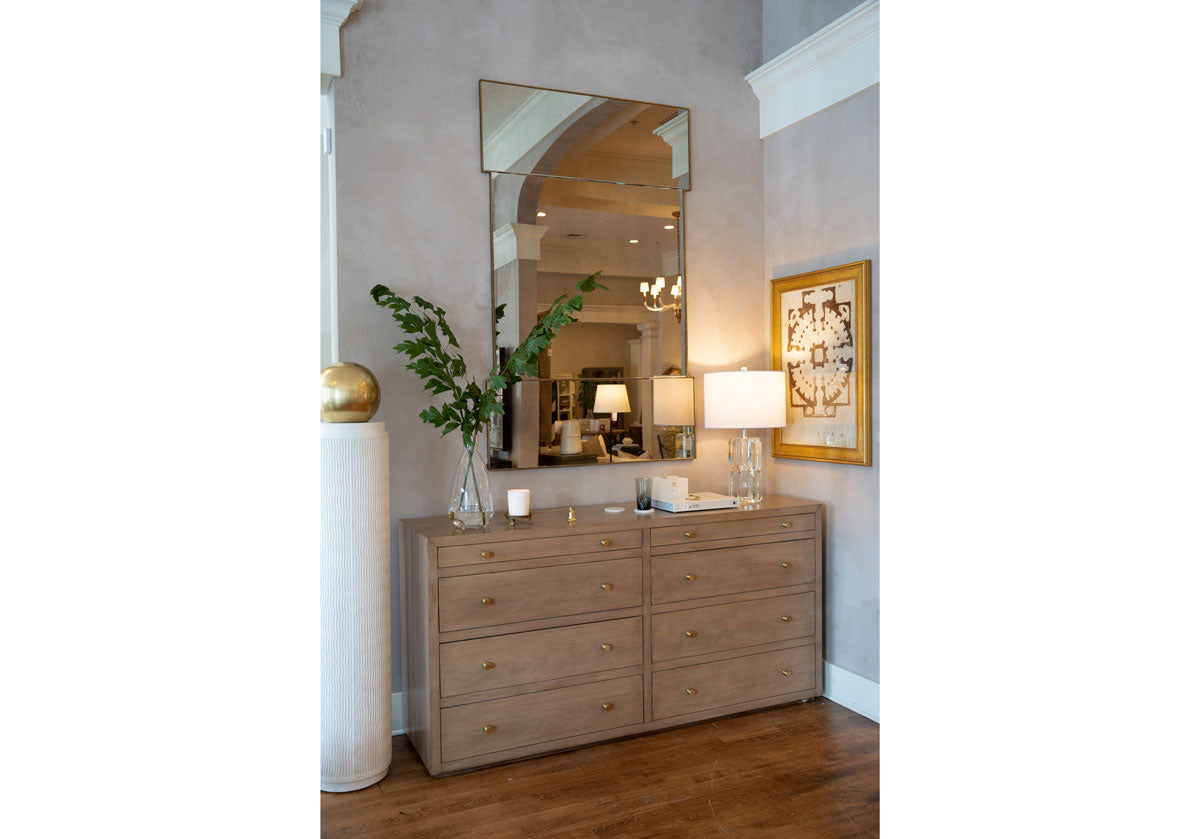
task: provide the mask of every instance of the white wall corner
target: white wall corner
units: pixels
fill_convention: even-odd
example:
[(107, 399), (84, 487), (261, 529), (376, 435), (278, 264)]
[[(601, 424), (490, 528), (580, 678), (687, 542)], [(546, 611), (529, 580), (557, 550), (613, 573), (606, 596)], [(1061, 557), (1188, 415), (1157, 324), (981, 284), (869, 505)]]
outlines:
[(321, 24), (321, 91), (326, 92), (333, 77), (341, 76), (340, 45), (340, 28), (351, 13), (361, 7), (363, 0), (321, 0), (320, 6)]
[(760, 138), (764, 138), (875, 85), (880, 81), (879, 0), (868, 0), (744, 77), (760, 101)]
[(825, 686), (824, 695), (827, 699), (852, 710), (878, 723), (880, 719), (880, 704), (879, 683), (875, 682), (825, 661)]
[(402, 699), (403, 695), (401, 692), (395, 692), (391, 694), (392, 706), (392, 735), (394, 736), (406, 733), (404, 728), (403, 717)]

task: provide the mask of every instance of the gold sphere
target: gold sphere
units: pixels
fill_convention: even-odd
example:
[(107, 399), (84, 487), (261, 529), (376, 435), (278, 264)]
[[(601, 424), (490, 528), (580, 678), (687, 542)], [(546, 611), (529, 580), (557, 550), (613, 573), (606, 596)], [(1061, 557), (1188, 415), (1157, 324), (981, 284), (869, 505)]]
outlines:
[(330, 423), (367, 422), (377, 412), (380, 402), (380, 388), (375, 376), (364, 366), (351, 362), (337, 362), (321, 371), (321, 421)]

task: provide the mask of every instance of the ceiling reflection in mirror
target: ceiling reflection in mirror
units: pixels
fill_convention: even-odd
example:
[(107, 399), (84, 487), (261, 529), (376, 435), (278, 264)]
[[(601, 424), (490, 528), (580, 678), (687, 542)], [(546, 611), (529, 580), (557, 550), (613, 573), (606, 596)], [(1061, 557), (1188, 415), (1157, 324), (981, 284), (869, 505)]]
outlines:
[[(499, 360), (512, 351), (560, 295), (573, 293), (577, 282), (598, 271), (604, 288), (586, 295), (577, 322), (566, 325), (538, 360), (538, 379), (518, 383), (505, 392), (505, 415), (494, 421), (489, 433), (490, 468), (522, 468), (694, 457), (692, 380), (657, 381), (653, 378), (686, 374), (686, 276), (684, 254), (684, 192), (689, 186), (686, 109), (481, 81), (481, 140), (484, 170), (490, 172), (494, 306), (505, 305), (505, 315), (496, 325), (495, 352)], [(600, 384), (619, 386), (625, 400), (616, 412), (594, 404)], [(687, 410), (668, 408), (686, 391)]]
[(685, 108), (494, 82), (480, 81), (482, 171), (533, 174), (690, 189), (690, 170), (688, 112)]

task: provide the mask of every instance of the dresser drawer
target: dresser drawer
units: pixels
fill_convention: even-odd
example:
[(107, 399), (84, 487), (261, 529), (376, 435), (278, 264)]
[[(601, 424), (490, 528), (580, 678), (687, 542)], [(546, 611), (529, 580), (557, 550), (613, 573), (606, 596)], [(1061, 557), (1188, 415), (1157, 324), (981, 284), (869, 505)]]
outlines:
[(807, 637), (815, 633), (815, 592), (799, 594), (657, 614), (652, 617), (652, 653), (655, 662), (761, 644)]
[(702, 517), (687, 525), (656, 527), (651, 530), (651, 546), (663, 546), (706, 541), (711, 540), (770, 535), (790, 532), (811, 531), (815, 529), (815, 516), (812, 512), (788, 516), (778, 516), (728, 521), (707, 521)]
[(641, 558), (600, 561), (523, 570), (468, 575), (439, 579), (439, 604), (440, 628), (442, 632), (559, 616), (638, 606), (642, 603)]
[(535, 539), (525, 539), (438, 548), (437, 559), (439, 567), (451, 567), (523, 559), (557, 556), (569, 556), (586, 553), (622, 550), (642, 547), (642, 531), (638, 529)]
[(654, 604), (812, 583), (815, 581), (815, 543), (812, 538), (731, 548), (714, 549), (658, 556), (652, 558), (652, 593)]
[(441, 695), (445, 697), (639, 665), (643, 662), (641, 617), (613, 620), (442, 644), (440, 651)]
[(735, 659), (696, 665), (654, 673), (652, 679), (652, 705), (654, 719), (662, 719), (812, 689), (816, 687), (815, 646), (811, 644), (786, 650), (751, 655)]
[(642, 675), (616, 679), (442, 709), (442, 761), (447, 762), (534, 744), (641, 723), (643, 719)]

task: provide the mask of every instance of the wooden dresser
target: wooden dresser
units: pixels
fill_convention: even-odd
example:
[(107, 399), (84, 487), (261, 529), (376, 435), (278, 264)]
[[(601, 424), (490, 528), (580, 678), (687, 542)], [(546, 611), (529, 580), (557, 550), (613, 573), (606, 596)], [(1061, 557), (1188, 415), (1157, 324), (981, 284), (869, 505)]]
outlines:
[(455, 531), (445, 516), (401, 521), (403, 600), (403, 708), (406, 733), (434, 776), (818, 696), (823, 692), (822, 506), (816, 501), (771, 496), (750, 509), (637, 516), (627, 501), (624, 513), (603, 513), (603, 505), (576, 506), (576, 523), (568, 524), (566, 511), (535, 512), (532, 524), (508, 528), (503, 516), (486, 531)]

